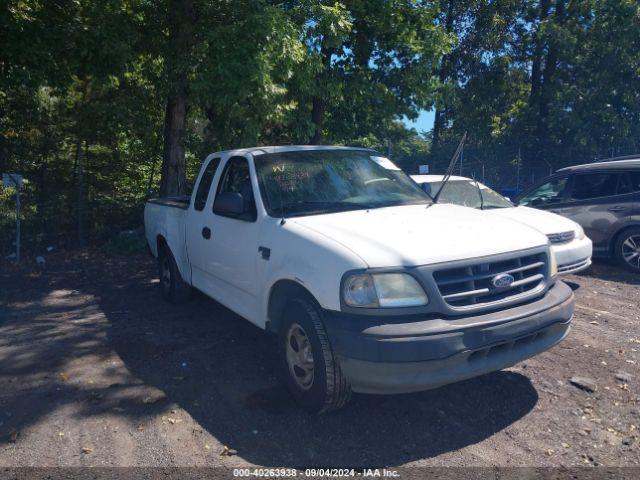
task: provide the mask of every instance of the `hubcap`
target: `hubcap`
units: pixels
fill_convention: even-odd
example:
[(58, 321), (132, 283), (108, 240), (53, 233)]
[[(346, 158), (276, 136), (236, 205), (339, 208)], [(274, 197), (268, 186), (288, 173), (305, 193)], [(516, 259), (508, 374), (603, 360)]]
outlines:
[(625, 240), (622, 244), (622, 256), (626, 263), (636, 269), (640, 269), (640, 235), (632, 235)]
[(168, 259), (164, 258), (161, 263), (161, 280), (163, 288), (166, 292), (170, 290), (171, 282), (171, 274)]
[(291, 375), (301, 389), (306, 390), (310, 389), (313, 383), (314, 375), (314, 364), (312, 346), (306, 333), (300, 325), (295, 323), (288, 329), (286, 340), (286, 358)]

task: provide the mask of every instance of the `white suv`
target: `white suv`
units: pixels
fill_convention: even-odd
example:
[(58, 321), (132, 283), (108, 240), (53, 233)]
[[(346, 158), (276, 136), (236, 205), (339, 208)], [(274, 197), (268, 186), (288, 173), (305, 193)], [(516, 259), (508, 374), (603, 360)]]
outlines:
[[(483, 210), (488, 216), (508, 218), (530, 226), (545, 234), (548, 238), (558, 263), (558, 270), (560, 275), (580, 272), (590, 267), (593, 248), (592, 242), (585, 234), (581, 226), (574, 221), (553, 213), (523, 206), (516, 206), (509, 200), (483, 184), (465, 177), (451, 176), (444, 188), (438, 200), (444, 203), (450, 203)], [(411, 177), (427, 194), (434, 195), (443, 183), (443, 175), (412, 175)]]

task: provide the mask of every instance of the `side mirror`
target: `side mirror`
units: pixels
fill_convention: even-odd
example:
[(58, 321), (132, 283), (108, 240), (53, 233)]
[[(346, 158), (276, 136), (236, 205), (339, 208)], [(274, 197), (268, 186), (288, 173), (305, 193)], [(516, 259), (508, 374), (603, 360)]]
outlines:
[(224, 216), (237, 217), (244, 213), (244, 200), (242, 194), (235, 192), (225, 192), (218, 195), (216, 198), (213, 209), (214, 213)]

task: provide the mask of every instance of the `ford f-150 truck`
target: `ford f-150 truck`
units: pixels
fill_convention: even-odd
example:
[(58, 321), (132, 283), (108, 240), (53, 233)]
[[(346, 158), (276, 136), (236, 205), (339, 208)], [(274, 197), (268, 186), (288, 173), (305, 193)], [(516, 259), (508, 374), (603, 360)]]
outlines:
[(385, 168), (386, 158), (371, 150), (357, 148), (289, 146), (253, 148), (215, 153), (205, 158), (191, 197), (151, 199), (145, 206), (145, 233), (152, 253), (157, 257), (162, 295), (170, 302), (186, 301), (194, 287), (263, 329), (277, 334), (279, 360), (285, 383), (302, 406), (315, 413), (342, 407), (353, 392), (395, 393), (425, 390), (505, 368), (550, 348), (568, 335), (574, 303), (572, 290), (557, 278), (557, 266), (546, 236), (522, 223), (499, 217), (490, 217), (468, 207), (435, 203), (403, 173)]

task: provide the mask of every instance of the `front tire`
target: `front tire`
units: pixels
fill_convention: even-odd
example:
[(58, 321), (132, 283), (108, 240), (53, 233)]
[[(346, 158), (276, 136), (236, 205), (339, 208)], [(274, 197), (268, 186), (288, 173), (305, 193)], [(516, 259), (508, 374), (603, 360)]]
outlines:
[(628, 270), (636, 273), (640, 273), (640, 228), (632, 228), (625, 231), (618, 238), (614, 247), (614, 254), (619, 264)]
[(174, 258), (169, 248), (164, 246), (159, 249), (158, 256), (158, 267), (160, 282), (160, 286), (162, 295), (165, 300), (171, 303), (183, 303), (190, 299), (191, 293), (191, 289), (190, 285), (183, 281)]
[(351, 396), (351, 388), (341, 369), (339, 361), (334, 354), (322, 320), (322, 312), (318, 305), (304, 297), (294, 297), (285, 306), (278, 334), (278, 346), (280, 361), (280, 368), (285, 384), (296, 400), (304, 409), (312, 413), (321, 413), (341, 408), (348, 402)]

